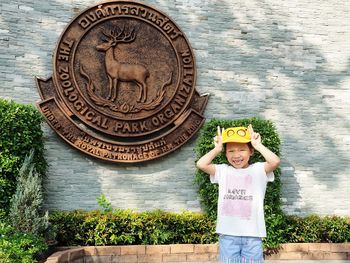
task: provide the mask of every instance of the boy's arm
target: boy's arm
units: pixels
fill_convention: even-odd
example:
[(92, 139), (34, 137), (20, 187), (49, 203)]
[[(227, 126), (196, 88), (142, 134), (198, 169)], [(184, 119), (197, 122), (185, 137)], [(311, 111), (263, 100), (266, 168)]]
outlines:
[(265, 168), (265, 172), (268, 173), (273, 171), (279, 166), (280, 162), (280, 158), (274, 153), (262, 144), (261, 144), (255, 148), (258, 152), (259, 151), (266, 161), (264, 166)]
[(266, 161), (264, 166), (265, 168), (265, 172), (268, 173), (273, 171), (279, 166), (280, 162), (280, 158), (274, 153), (266, 147), (261, 143), (261, 138), (259, 133), (255, 133), (251, 125), (249, 125), (248, 128), (251, 135), (251, 142), (254, 149), (258, 151), (264, 157), (265, 161)]
[(223, 147), (221, 131), (220, 127), (218, 125), (218, 134), (214, 139), (214, 143), (215, 147), (199, 159), (196, 164), (197, 168), (210, 175), (214, 175), (215, 173), (215, 165), (211, 163), (215, 157), (221, 153)]

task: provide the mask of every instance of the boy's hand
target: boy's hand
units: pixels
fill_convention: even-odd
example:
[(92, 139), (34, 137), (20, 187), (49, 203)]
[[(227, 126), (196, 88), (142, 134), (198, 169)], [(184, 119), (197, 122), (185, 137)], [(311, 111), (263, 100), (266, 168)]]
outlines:
[(274, 153), (266, 147), (261, 143), (261, 137), (259, 133), (254, 132), (252, 125), (250, 124), (248, 127), (248, 131), (250, 132), (251, 136), (251, 143), (255, 150), (257, 150), (265, 159), (264, 167), (266, 174), (271, 172), (273, 171), (279, 166), (280, 162), (280, 158)]
[(221, 129), (219, 125), (217, 128), (217, 136), (214, 137), (214, 143), (215, 147), (199, 159), (196, 164), (197, 168), (210, 175), (214, 175), (216, 171), (215, 166), (212, 162), (216, 156), (217, 157), (220, 154), (223, 148), (222, 135), (224, 129)]
[(221, 129), (220, 126), (217, 126), (217, 136), (214, 137), (214, 143), (215, 147), (214, 147), (217, 151), (219, 153), (222, 151), (223, 147), (222, 138), (222, 134), (224, 130), (224, 128)]
[(256, 149), (257, 151), (257, 146), (258, 148), (261, 144), (261, 137), (259, 133), (254, 132), (252, 125), (251, 124), (248, 126), (248, 130), (251, 136), (251, 143), (255, 150)]

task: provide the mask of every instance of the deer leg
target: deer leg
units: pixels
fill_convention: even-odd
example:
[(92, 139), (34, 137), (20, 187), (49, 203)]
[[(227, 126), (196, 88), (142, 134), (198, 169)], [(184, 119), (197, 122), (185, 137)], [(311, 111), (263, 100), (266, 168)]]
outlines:
[(112, 100), (113, 102), (116, 100), (117, 94), (117, 90), (118, 80), (119, 79), (115, 78), (113, 80), (113, 95)]
[(145, 83), (137, 82), (136, 83), (140, 90), (138, 100), (136, 101), (141, 102), (145, 102), (146, 100), (146, 91), (145, 87), (146, 87)]
[(143, 95), (143, 102), (146, 102), (147, 98), (147, 88), (146, 83), (142, 83)]
[(137, 102), (141, 102), (142, 96), (142, 87), (141, 87), (139, 82), (135, 81), (134, 82), (137, 86), (139, 89), (139, 94), (137, 100)]
[(112, 93), (113, 87), (112, 79), (109, 75), (108, 77), (109, 83), (109, 93), (107, 98), (109, 101), (112, 97)]

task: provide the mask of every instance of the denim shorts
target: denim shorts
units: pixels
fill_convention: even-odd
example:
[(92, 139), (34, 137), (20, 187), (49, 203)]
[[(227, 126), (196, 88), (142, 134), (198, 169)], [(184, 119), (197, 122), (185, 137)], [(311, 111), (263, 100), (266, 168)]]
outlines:
[(262, 239), (259, 237), (232, 236), (228, 235), (223, 235), (221, 234), (219, 238), (219, 262), (228, 263), (263, 263), (264, 261), (263, 256), (263, 252)]

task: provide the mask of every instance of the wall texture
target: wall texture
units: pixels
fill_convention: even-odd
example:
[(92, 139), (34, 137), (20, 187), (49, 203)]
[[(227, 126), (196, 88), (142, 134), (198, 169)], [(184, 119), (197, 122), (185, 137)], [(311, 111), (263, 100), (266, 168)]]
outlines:
[[(256, 116), (272, 120), (276, 125), (283, 141), (283, 162), (282, 166), (283, 198), (284, 209), (287, 213), (303, 215), (312, 213), (350, 215), (350, 154), (349, 150), (350, 140), (350, 15), (350, 2), (335, 0), (326, 1), (308, 0), (293, 1), (281, 0), (222, 0), (218, 1), (200, 0), (149, 0), (143, 1), (168, 14), (180, 27), (187, 36), (195, 53), (197, 64), (197, 91), (211, 94), (205, 113), (206, 119), (217, 118), (237, 119)], [(52, 209), (97, 209), (96, 197), (104, 193), (115, 207), (145, 210), (158, 208), (173, 211), (185, 209), (200, 211), (200, 206), (193, 181), (195, 168), (194, 139), (177, 151), (159, 160), (137, 165), (111, 164), (83, 155), (66, 144), (45, 124), (47, 158), (50, 164), (48, 176), (45, 182), (46, 196), (46, 207)], [(73, 17), (97, 2), (90, 0), (47, 0), (23, 0), (5, 1), (0, 2), (0, 97), (17, 100), (17, 102), (34, 104), (39, 98), (33, 76), (48, 77), (52, 74), (52, 55), (60, 34)]]

